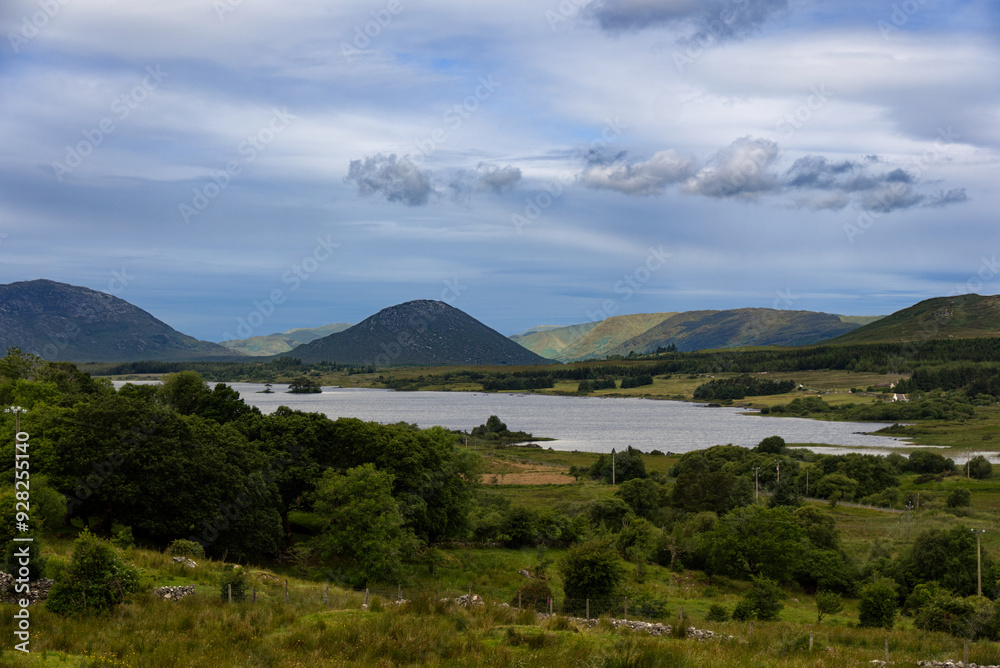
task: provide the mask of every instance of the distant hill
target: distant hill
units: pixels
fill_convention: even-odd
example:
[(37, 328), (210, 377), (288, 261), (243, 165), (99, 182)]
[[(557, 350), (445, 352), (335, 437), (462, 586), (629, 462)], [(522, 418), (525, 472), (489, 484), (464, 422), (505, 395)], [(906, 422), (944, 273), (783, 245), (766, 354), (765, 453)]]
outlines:
[(611, 350), (610, 354), (626, 355), (630, 352), (643, 353), (655, 352), (658, 347), (674, 344), (682, 352), (706, 349), (746, 346), (799, 346), (819, 343), (859, 328), (860, 324), (842, 321), (840, 316), (815, 312), (760, 308), (746, 308), (718, 311), (695, 311), (680, 313), (668, 318), (646, 331)]
[(550, 361), (530, 351), (459, 310), (441, 301), (417, 300), (384, 309), (348, 329), (299, 346), (294, 351), (294, 356), (305, 362), (327, 361), (346, 364), (407, 365), (520, 365), (546, 364)]
[(321, 338), (330, 334), (339, 332), (351, 327), (351, 323), (337, 323), (314, 328), (300, 328), (292, 329), (282, 333), (251, 337), (246, 339), (238, 339), (220, 342), (219, 344), (244, 355), (253, 356), (271, 356), (287, 352), (302, 344)]
[(920, 341), (930, 339), (1000, 337), (1000, 296), (981, 296), (974, 293), (959, 296), (931, 298), (899, 311), (837, 338), (829, 343), (871, 343)]
[(540, 356), (551, 359), (557, 359), (562, 351), (596, 326), (599, 322), (587, 323), (560, 327), (552, 326), (542, 326), (533, 328), (519, 335), (514, 335), (509, 338)]
[(143, 310), (117, 297), (83, 287), (40, 279), (0, 285), (0, 355), (10, 347), (18, 347), (24, 352), (33, 353), (51, 361), (102, 362), (150, 360), (175, 361), (230, 359), (240, 357), (230, 349), (182, 334)]
[(565, 348), (558, 355), (558, 360), (565, 361), (598, 358), (603, 358), (622, 343), (639, 335), (676, 313), (656, 313), (654, 314), (638, 314), (615, 316), (603, 320), (581, 337)]

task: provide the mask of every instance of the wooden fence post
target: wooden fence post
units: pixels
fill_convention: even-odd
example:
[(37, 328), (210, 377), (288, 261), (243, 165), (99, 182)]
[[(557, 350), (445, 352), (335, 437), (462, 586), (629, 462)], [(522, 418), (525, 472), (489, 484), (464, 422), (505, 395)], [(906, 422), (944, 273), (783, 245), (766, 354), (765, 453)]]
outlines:
[(749, 624), (749, 635), (751, 640), (753, 639), (754, 631), (754, 623), (751, 621)]
[(814, 635), (812, 631), (811, 630), (809, 637), (809, 650), (811, 653), (813, 649), (814, 639)]
[(252, 602), (255, 604), (257, 600), (257, 595), (256, 588), (255, 585), (252, 589)]
[(884, 660), (887, 666), (888, 665), (889, 659), (889, 644), (888, 635), (884, 635)]
[(285, 603), (288, 604), (289, 602), (288, 580), (286, 578), (285, 583)]
[(628, 599), (626, 596), (624, 604), (624, 618), (627, 622), (628, 616)]
[(323, 598), (324, 605), (329, 608), (329, 584), (327, 583), (326, 582)]
[(366, 609), (369, 605), (369, 593), (370, 589), (366, 588), (365, 593), (365, 600), (364, 602)]
[(518, 593), (518, 611), (521, 611), (522, 607), (522, 594), (520, 590)]
[(401, 584), (398, 584), (397, 597), (397, 602), (398, 602), (402, 601)]
[(586, 614), (586, 619), (589, 620), (589, 598), (588, 598), (584, 600), (586, 600), (585, 606)]
[(231, 584), (227, 584), (227, 594), (228, 602), (231, 603), (232, 601), (232, 588)]

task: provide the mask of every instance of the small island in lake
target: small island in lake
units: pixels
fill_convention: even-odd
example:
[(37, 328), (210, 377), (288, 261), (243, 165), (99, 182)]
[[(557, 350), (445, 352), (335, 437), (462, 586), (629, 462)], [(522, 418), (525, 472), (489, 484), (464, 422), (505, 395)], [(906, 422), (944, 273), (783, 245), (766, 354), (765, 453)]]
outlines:
[(300, 376), (292, 380), (289, 385), (288, 393), (321, 393), (322, 391), (320, 384), (316, 381), (304, 376)]

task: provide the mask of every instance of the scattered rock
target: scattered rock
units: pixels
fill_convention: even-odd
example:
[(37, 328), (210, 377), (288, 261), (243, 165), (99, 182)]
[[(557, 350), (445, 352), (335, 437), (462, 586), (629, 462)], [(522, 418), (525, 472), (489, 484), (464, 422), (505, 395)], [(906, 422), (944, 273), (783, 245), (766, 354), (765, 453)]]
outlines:
[(15, 577), (4, 572), (0, 572), (0, 602), (7, 603), (16, 603), (21, 599), (28, 599), (29, 605), (47, 600), (49, 592), (54, 583), (53, 579), (43, 578), (29, 583), (29, 591), (25, 592), (15, 593), (14, 589), (15, 581)]
[(522, 569), (518, 571), (518, 573), (526, 578), (531, 579), (533, 579), (533, 577), (527, 569)]
[(192, 584), (187, 586), (166, 586), (155, 589), (153, 593), (165, 600), (177, 600), (190, 595), (194, 595), (195, 591), (195, 587)]
[(197, 563), (186, 557), (180, 556), (176, 556), (172, 558), (174, 563), (184, 564), (183, 566), (191, 568), (197, 568)]
[[(674, 627), (658, 623), (653, 623), (636, 620), (618, 619), (610, 619), (609, 621), (613, 628), (628, 628), (634, 631), (647, 633), (653, 636), (662, 636), (669, 635)], [(733, 640), (734, 637), (721, 634), (716, 634), (710, 630), (698, 629), (692, 626), (687, 628), (686, 637), (703, 641), (717, 638)], [(599, 619), (587, 619), (569, 616), (569, 620), (584, 627), (590, 628), (597, 627)], [(544, 619), (555, 616), (547, 613), (540, 613), (537, 618)]]

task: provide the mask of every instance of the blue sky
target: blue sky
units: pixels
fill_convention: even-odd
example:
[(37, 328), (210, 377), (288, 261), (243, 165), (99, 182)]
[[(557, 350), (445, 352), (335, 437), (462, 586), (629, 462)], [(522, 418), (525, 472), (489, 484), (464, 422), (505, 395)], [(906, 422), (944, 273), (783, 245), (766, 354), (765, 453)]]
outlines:
[(999, 292), (1000, 2), (778, 0), (507, 0), (503, 2), (186, 0), (139, 3), (128, 0), (6, 0), (0, 10), (0, 282), (48, 278), (116, 294), (192, 336), (210, 340), (362, 319), (382, 308), (411, 299), (442, 299), (508, 335), (539, 324), (569, 325), (618, 314), (711, 308), (776, 307), (862, 315), (888, 313), (934, 295)]

